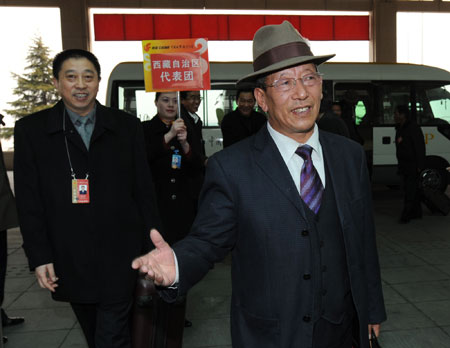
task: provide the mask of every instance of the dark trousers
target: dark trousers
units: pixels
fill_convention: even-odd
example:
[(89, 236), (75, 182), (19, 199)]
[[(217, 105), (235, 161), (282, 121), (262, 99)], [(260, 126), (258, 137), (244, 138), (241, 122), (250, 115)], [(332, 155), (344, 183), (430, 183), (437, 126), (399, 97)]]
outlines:
[(352, 348), (353, 325), (353, 321), (356, 313), (352, 303), (350, 308), (348, 307), (341, 323), (337, 324), (332, 323), (321, 317), (314, 325), (313, 334), (313, 348)]
[(132, 304), (132, 300), (124, 302), (109, 304), (96, 303), (94, 304), (85, 304), (71, 303), (72, 308), (78, 320), (87, 341), (89, 348), (131, 348), (131, 342), (129, 321), (129, 317)]
[(7, 266), (7, 232), (6, 230), (2, 230), (1, 232), (0, 230), (0, 307), (2, 306), (4, 298), (5, 286), (5, 282)]
[(412, 171), (403, 174), (404, 203), (403, 213), (401, 217), (406, 220), (416, 217), (422, 217), (422, 212), (420, 200), (419, 179), (419, 175), (416, 171)]

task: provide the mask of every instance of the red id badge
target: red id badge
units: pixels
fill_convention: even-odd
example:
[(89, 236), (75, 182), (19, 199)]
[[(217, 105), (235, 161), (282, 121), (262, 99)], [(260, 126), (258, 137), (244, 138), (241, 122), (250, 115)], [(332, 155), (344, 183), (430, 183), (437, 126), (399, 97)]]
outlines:
[(72, 179), (72, 202), (73, 204), (86, 203), (90, 203), (89, 192), (89, 180), (87, 179)]

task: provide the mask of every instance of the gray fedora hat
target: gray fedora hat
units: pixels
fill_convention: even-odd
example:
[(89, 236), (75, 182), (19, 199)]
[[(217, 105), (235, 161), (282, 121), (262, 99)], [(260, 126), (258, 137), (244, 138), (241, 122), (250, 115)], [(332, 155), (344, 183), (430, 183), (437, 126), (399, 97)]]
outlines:
[(321, 64), (335, 56), (334, 54), (321, 56), (314, 56), (311, 51), (308, 43), (293, 26), (290, 22), (285, 21), (281, 24), (277, 25), (267, 25), (262, 27), (255, 33), (253, 41), (253, 66), (254, 72), (240, 79), (237, 83), (239, 85), (254, 82), (258, 77), (301, 64), (312, 63), (317, 65)]

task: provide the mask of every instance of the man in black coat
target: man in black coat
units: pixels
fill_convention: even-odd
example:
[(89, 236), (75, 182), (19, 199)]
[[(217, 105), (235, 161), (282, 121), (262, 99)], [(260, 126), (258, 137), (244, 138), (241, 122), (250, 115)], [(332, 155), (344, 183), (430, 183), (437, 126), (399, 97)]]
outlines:
[(255, 111), (254, 109), (256, 102), (253, 94), (253, 90), (243, 89), (239, 89), (236, 95), (237, 109), (225, 115), (221, 123), (221, 127), (223, 139), (223, 148), (227, 147), (256, 133), (267, 121), (266, 117), (261, 113)]
[[(30, 269), (34, 270), (40, 286), (51, 291), (54, 300), (70, 302), (84, 333), (90, 348), (131, 348), (128, 322), (137, 273), (129, 270), (129, 264), (132, 259), (150, 246), (148, 231), (157, 219), (151, 175), (147, 162), (142, 127), (138, 119), (123, 112), (105, 107), (96, 101), (100, 78), (100, 66), (96, 57), (88, 51), (73, 49), (60, 52), (53, 61), (54, 83), (62, 98), (55, 106), (28, 116), (16, 122), (15, 131), (15, 188), (20, 225)], [(86, 194), (80, 194), (82, 186)]]
[(175, 287), (161, 292), (168, 301), (184, 294), (212, 268), (213, 264), (232, 252), (231, 334), (233, 347), (257, 348), (324, 347), (351, 348), (353, 328), (361, 348), (369, 348), (369, 332), (373, 329), (378, 336), (381, 322), (386, 319), (376, 245), (369, 178), (363, 148), (350, 139), (320, 130), (316, 124), (322, 93), (322, 79), (316, 68), (334, 55), (314, 56), (307, 42), (288, 21), (281, 24), (264, 26), (256, 32), (253, 42), (254, 72), (241, 79), (238, 83), (256, 82), (255, 96), (259, 106), (269, 115), (267, 124), (255, 135), (217, 153), (209, 159), (197, 217), (189, 235), (170, 248), (157, 231), (152, 230), (151, 235), (156, 249), (134, 261), (131, 266), (148, 274), (158, 284)]
[(412, 120), (408, 106), (404, 105), (400, 105), (395, 108), (394, 118), (396, 125), (396, 135), (395, 139), (396, 149), (396, 154), (398, 162), (398, 173), (402, 176), (404, 192), (404, 205), (400, 220), (401, 223), (407, 223), (412, 219), (422, 217), (422, 212), (420, 199), (419, 180), (419, 174), (424, 169), (426, 152), (425, 147), (424, 136), (421, 129), (414, 120)]
[(202, 133), (203, 125), (202, 121), (199, 115), (197, 114), (202, 98), (199, 91), (180, 91), (181, 111), (181, 117), (185, 122), (187, 127), (192, 129), (191, 133), (192, 141), (191, 147), (192, 146), (201, 154), (202, 158), (202, 163), (206, 164), (207, 159), (205, 149), (205, 144)]
[[(5, 291), (5, 285), (7, 266), (7, 229), (13, 228), (18, 226), (17, 212), (16, 209), (15, 200), (11, 190), (3, 156), (2, 147), (0, 142), (0, 297), (1, 319), (2, 326), (7, 326), (16, 325), (24, 322), (24, 318), (20, 317), (9, 317), (2, 307)], [(2, 120), (3, 115), (0, 115), (0, 123), (4, 124)], [(3, 336), (3, 341), (6, 342), (7, 338)]]
[[(338, 103), (332, 103), (330, 108), (328, 108), (327, 102), (322, 101), (321, 110), (317, 122), (319, 129), (336, 134), (344, 136), (348, 138), (350, 137), (348, 128), (341, 116), (335, 112), (335, 105)], [(323, 105), (323, 111), (322, 109)]]

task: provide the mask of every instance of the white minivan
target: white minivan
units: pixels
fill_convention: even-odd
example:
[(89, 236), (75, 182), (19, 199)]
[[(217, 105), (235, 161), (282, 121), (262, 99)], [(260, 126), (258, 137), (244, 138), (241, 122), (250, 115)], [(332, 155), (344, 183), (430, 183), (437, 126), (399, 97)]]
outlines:
[[(394, 185), (398, 184), (399, 179), (396, 173), (394, 110), (397, 105), (409, 105), (413, 116), (422, 128), (425, 138), (427, 157), (427, 168), (435, 169), (436, 185), (444, 190), (449, 182), (449, 175), (445, 170), (450, 161), (450, 72), (435, 67), (407, 64), (347, 63), (325, 63), (319, 67), (319, 71), (324, 74), (323, 90), (324, 98), (335, 101), (344, 100), (352, 106), (358, 131), (363, 139), (373, 182)], [(203, 121), (207, 156), (222, 149), (222, 138), (219, 124), (224, 115), (235, 108), (235, 82), (241, 77), (253, 71), (251, 63), (210, 62), (211, 90), (201, 91), (203, 100), (198, 113)], [(113, 70), (108, 81), (106, 105), (127, 111), (143, 120), (151, 119), (156, 113), (154, 102), (154, 93), (146, 93), (144, 89), (143, 67), (142, 62), (119, 63)]]

